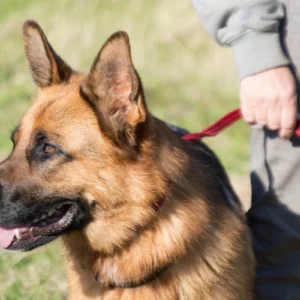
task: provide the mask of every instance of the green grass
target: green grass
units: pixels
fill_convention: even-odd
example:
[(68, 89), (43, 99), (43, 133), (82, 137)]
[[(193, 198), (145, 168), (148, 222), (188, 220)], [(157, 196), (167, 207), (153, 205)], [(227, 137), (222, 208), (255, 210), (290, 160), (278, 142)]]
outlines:
[(0, 252), (0, 299), (11, 300), (39, 299), (44, 300), (59, 300), (64, 299), (64, 293), (66, 289), (66, 282), (63, 270), (61, 267), (62, 263), (60, 245), (56, 242), (49, 246), (41, 248), (30, 253), (17, 254)]
[[(130, 1), (118, 0), (102, 1), (64, 0), (57, 1), (1, 0), (0, 8), (0, 157), (8, 154), (11, 148), (10, 133), (30, 103), (35, 91), (23, 52), (21, 29), (24, 19), (35, 19), (41, 24), (56, 51), (76, 69), (83, 71), (88, 70), (96, 54), (108, 36), (118, 30), (125, 30), (130, 34), (134, 64), (142, 77), (149, 107), (153, 113), (163, 119), (194, 131), (198, 131), (211, 123), (230, 110), (238, 106), (238, 81), (231, 50), (221, 48), (212, 41), (203, 30), (190, 1), (174, 0)], [(57, 253), (58, 246), (54, 244), (29, 254), (14, 254), (0, 253), (0, 299), (60, 299), (66, 290), (61, 260)], [(249, 133), (246, 125), (240, 122), (217, 137), (207, 141), (217, 153), (229, 172), (242, 174), (247, 172), (249, 147)]]

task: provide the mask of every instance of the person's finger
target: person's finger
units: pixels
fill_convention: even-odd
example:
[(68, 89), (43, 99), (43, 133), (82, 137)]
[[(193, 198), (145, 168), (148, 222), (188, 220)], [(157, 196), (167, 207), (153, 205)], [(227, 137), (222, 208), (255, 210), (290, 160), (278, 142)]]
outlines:
[(253, 124), (255, 120), (254, 111), (253, 106), (248, 104), (248, 102), (244, 101), (246, 102), (242, 102), (241, 107), (242, 116), (245, 121), (250, 124)]
[(281, 125), (281, 111), (280, 107), (276, 106), (274, 108), (270, 108), (268, 111), (267, 123), (267, 127), (271, 130), (276, 130), (280, 129)]
[(290, 106), (283, 107), (281, 113), (281, 128), (279, 134), (280, 138), (287, 139), (291, 137), (294, 132), (294, 128), (295, 130), (297, 112), (296, 105), (288, 105)]
[(262, 106), (261, 107), (257, 106), (255, 109), (255, 122), (260, 125), (267, 125), (268, 115), (268, 111), (266, 107)]

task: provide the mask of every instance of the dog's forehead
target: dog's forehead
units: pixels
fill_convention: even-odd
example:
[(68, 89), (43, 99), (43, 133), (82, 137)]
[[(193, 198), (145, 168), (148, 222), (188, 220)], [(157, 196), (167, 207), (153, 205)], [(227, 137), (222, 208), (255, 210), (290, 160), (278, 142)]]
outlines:
[(79, 89), (79, 85), (74, 84), (72, 85), (50, 87), (39, 91), (33, 105), (24, 117), (21, 123), (21, 127), (22, 131), (32, 132), (36, 130), (53, 131), (59, 130), (62, 133), (64, 130), (69, 131), (75, 128), (90, 127), (98, 128), (98, 123), (97, 118), (92, 109), (80, 95)]

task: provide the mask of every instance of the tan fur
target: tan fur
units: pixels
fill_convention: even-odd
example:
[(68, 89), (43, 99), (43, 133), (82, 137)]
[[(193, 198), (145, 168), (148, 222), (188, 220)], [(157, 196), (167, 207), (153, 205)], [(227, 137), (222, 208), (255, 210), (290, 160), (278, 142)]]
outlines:
[[(76, 300), (92, 299), (149, 300), (184, 300), (251, 300), (253, 296), (254, 261), (249, 231), (240, 208), (230, 209), (215, 182), (208, 176), (209, 166), (192, 155), (189, 144), (179, 138), (162, 122), (149, 113), (145, 104), (140, 81), (132, 65), (127, 35), (120, 33), (110, 38), (98, 55), (88, 77), (74, 72), (63, 81), (57, 76), (61, 61), (56, 59), (48, 43), (37, 24), (31, 21), (24, 26), (26, 52), (34, 79), (39, 87), (35, 102), (23, 119), (14, 137), (16, 146), (8, 162), (19, 166), (9, 176), (15, 185), (41, 186), (46, 195), (80, 196), (89, 208), (93, 219), (82, 229), (63, 235), (63, 240), (69, 287), (69, 299)], [(34, 132), (38, 129), (47, 132), (52, 139), (74, 158), (65, 164), (60, 157), (54, 158), (42, 166), (36, 164), (28, 165), (25, 150), (32, 146)], [(161, 268), (166, 269), (153, 280), (135, 288), (109, 288), (110, 283), (138, 282), (152, 275)], [(35, 50), (42, 57), (43, 65), (36, 65)], [(160, 199), (165, 200), (157, 212), (152, 206)], [(25, 183), (21, 180), (20, 169), (23, 174), (29, 174), (30, 180)], [(49, 62), (45, 57), (47, 50), (51, 53)], [(43, 74), (42, 81), (35, 70)], [(64, 62), (63, 68), (71, 71)]]

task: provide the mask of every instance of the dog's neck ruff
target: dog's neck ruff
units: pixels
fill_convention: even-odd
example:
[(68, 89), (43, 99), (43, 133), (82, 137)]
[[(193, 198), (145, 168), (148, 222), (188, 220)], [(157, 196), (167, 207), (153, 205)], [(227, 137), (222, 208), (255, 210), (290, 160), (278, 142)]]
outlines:
[(166, 199), (166, 196), (164, 196), (157, 200), (156, 202), (152, 204), (153, 209), (157, 212), (161, 207), (164, 203)]
[[(138, 281), (126, 281), (118, 283), (112, 281), (108, 283), (101, 280), (98, 275), (95, 276), (95, 280), (101, 284), (106, 288), (112, 289), (123, 288), (121, 289), (128, 288), (134, 288), (142, 286), (147, 284), (151, 282), (156, 279), (169, 268), (172, 264), (172, 262), (166, 264), (146, 277)], [(155, 212), (156, 212), (161, 208), (165, 201), (168, 193), (167, 193), (161, 197), (155, 202), (151, 205)], [(171, 181), (170, 183), (169, 181), (168, 186), (170, 189)]]
[(172, 264), (173, 263), (169, 263), (167, 264), (146, 277), (138, 281), (126, 281), (117, 283), (113, 281), (112, 281), (108, 283), (101, 281), (101, 277), (100, 279), (98, 275), (95, 276), (95, 280), (100, 283), (104, 287), (110, 289), (122, 289), (135, 288), (143, 286), (159, 278)]
[[(161, 208), (165, 201), (167, 197), (168, 193), (167, 191), (167, 193), (161, 197), (155, 202), (152, 205), (153, 208), (156, 212)], [(172, 182), (170, 179), (167, 184), (168, 187), (168, 192), (169, 190), (172, 184)]]

